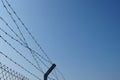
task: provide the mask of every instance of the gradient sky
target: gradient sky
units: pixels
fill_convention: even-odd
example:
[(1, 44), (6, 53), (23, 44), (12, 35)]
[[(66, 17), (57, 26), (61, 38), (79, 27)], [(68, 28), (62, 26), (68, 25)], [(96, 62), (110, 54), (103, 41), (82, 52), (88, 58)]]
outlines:
[[(120, 1), (118, 0), (10, 0), (9, 2), (11, 3), (18, 14), (24, 21), (28, 27), (31, 32), (46, 51), (49, 57), (51, 57), (52, 61), (55, 62), (60, 69), (63, 73), (66, 79), (67, 80), (120, 80)], [(1, 12), (0, 13), (3, 17), (7, 16)], [(1, 7), (1, 2), (0, 5)]]

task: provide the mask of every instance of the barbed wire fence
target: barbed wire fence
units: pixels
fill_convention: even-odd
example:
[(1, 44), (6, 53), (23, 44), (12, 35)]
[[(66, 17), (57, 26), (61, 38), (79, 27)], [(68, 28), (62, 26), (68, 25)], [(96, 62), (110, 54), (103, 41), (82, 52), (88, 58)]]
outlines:
[[(22, 20), (18, 15), (17, 13), (9, 2), (8, 0), (1, 0), (1, 4), (3, 5), (3, 9), (7, 12), (6, 13), (9, 17), (10, 18), (8, 22), (4, 17), (3, 18), (0, 14), (0, 22), (2, 25), (0, 25), (0, 38), (4, 43), (5, 45), (9, 46), (9, 48), (13, 51), (14, 55), (17, 55), (28, 64), (31, 66), (34, 71), (30, 70), (30, 68), (26, 67), (25, 66), (20, 64), (19, 62), (12, 58), (12, 56), (9, 56), (7, 52), (2, 52), (4, 51), (0, 50), (0, 56), (2, 56), (7, 59), (11, 62), (16, 65), (24, 71), (30, 75), (34, 77), (35, 80), (42, 80), (42, 77), (38, 75), (38, 73), (42, 75), (42, 76), (44, 75), (46, 71), (53, 63), (49, 56), (48, 56), (46, 52), (37, 41), (30, 31), (29, 30)], [(15, 71), (7, 67), (0, 62), (0, 80), (31, 80), (26, 77)], [(65, 80), (65, 78), (61, 71), (57, 68), (55, 68), (52, 73), (48, 78), (50, 80)], [(25, 31), (27, 34), (35, 44), (39, 51), (34, 49), (30, 44), (27, 38), (24, 33)], [(22, 51), (19, 49), (21, 48), (27, 51), (27, 53), (25, 54), (23, 54), (24, 51)], [(26, 54), (27, 54), (32, 57), (30, 59)], [(12, 44), (14, 43), (18, 44), (16, 45)], [(20, 48), (18, 48), (19, 45)], [(3, 28), (5, 27), (6, 27), (7, 28)], [(39, 72), (36, 72), (37, 71)]]

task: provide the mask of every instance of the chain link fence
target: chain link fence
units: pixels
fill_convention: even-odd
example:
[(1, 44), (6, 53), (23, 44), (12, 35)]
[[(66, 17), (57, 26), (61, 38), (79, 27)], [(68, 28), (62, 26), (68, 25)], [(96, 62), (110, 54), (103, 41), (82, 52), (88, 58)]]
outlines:
[(5, 65), (3, 65), (0, 61), (0, 80), (30, 80), (28, 78), (13, 70)]

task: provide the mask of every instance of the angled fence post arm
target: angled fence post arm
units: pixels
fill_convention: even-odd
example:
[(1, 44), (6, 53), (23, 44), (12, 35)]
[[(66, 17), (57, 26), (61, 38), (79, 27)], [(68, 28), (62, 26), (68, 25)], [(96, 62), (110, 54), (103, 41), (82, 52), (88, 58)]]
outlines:
[(52, 64), (52, 65), (44, 75), (44, 80), (47, 80), (48, 76), (56, 66), (56, 64)]

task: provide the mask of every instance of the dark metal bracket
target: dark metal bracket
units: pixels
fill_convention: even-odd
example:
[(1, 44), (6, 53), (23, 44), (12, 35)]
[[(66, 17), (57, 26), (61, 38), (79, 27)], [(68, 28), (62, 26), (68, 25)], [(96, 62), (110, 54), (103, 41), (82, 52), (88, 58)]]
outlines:
[(44, 80), (47, 80), (48, 76), (56, 66), (56, 64), (52, 64), (52, 65), (44, 75)]

